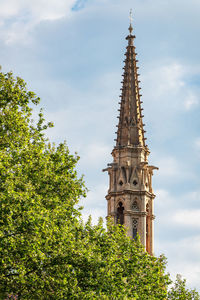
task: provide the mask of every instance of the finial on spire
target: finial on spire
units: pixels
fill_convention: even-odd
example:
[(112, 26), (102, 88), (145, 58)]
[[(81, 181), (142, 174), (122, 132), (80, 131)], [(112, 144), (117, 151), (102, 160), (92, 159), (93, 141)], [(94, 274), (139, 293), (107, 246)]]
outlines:
[(132, 25), (133, 17), (132, 13), (132, 9), (130, 9), (129, 20), (130, 18), (130, 22), (129, 31), (131, 35), (133, 29)]
[(132, 26), (133, 17), (132, 13), (132, 9), (130, 9), (129, 20), (130, 18), (130, 23)]

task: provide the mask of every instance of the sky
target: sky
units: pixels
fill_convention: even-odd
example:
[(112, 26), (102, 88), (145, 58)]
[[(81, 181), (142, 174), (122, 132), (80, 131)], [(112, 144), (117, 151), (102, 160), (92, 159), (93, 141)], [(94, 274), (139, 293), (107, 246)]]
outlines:
[(71, 153), (78, 152), (81, 158), (78, 167), (79, 174), (84, 174), (86, 185), (89, 190), (87, 198), (80, 203), (84, 205), (83, 216), (85, 220), (91, 214), (94, 222), (97, 222), (99, 216), (106, 217), (106, 202), (105, 198), (108, 188), (108, 175), (101, 171), (112, 161), (111, 152), (114, 146), (123, 63), (129, 24), (129, 10), (133, 10), (133, 23), (141, 84), (145, 127), (148, 146), (151, 152), (149, 162), (160, 169), (154, 173), (153, 185), (155, 196), (155, 255), (164, 253), (168, 260), (167, 271), (174, 275), (178, 273), (187, 279), (188, 285), (200, 289), (200, 129), (200, 38), (200, 0), (194, 0), (24, 0), (0, 0), (0, 62), (3, 72), (12, 70), (16, 76), (22, 77), (28, 83), (28, 88), (40, 96), (46, 119), (54, 122), (55, 128), (48, 130), (49, 139), (57, 144), (66, 140)]

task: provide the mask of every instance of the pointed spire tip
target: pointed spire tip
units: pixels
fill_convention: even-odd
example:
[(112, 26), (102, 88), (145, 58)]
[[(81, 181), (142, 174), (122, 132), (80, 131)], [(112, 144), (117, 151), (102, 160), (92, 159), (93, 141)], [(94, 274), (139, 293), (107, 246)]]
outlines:
[(132, 9), (130, 9), (129, 20), (130, 18), (130, 24), (129, 29), (130, 35), (132, 33), (133, 29), (132, 25), (133, 19)]

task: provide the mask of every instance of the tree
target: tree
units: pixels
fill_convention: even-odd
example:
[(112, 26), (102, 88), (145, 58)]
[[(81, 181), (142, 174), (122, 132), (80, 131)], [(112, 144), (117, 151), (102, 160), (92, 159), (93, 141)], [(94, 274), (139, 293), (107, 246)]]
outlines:
[[(13, 77), (12, 73), (4, 74), (0, 72), (0, 299), (60, 299), (168, 299), (174, 299), (178, 289), (176, 285), (167, 295), (167, 288), (170, 282), (169, 275), (165, 273), (166, 260), (163, 256), (157, 258), (147, 254), (140, 243), (139, 238), (132, 240), (127, 236), (124, 227), (120, 225), (114, 226), (109, 219), (107, 229), (103, 227), (101, 219), (98, 225), (92, 226), (90, 218), (85, 225), (81, 220), (81, 212), (77, 205), (80, 198), (85, 196), (86, 190), (83, 179), (77, 177), (76, 167), (78, 156), (71, 155), (65, 143), (62, 143), (56, 147), (48, 142), (44, 134), (45, 130), (53, 124), (45, 124), (42, 112), (40, 111), (36, 125), (31, 120), (31, 110), (30, 105), (37, 105), (39, 100), (34, 93), (27, 91), (26, 85), (22, 79)], [(183, 288), (182, 294), (189, 292)]]
[(70, 154), (65, 142), (57, 147), (51, 145), (45, 138), (43, 131), (53, 124), (45, 125), (43, 116), (41, 111), (36, 126), (31, 120), (31, 111), (30, 104), (38, 104), (39, 100), (34, 93), (27, 91), (26, 85), (22, 79), (13, 77), (12, 73), (4, 74), (0, 72), (0, 254), (0, 298), (2, 299), (8, 294), (16, 294), (24, 299), (30, 299), (30, 295), (35, 293), (32, 289), (38, 291), (34, 297), (39, 299), (40, 291), (47, 290), (46, 298), (53, 293), (54, 287), (58, 288), (59, 280), (64, 280), (62, 275), (58, 273), (54, 276), (57, 266), (61, 266), (66, 259), (68, 247), (74, 247), (68, 244), (72, 230), (72, 224), (75, 226), (79, 212), (75, 207), (80, 197), (85, 195), (85, 188), (82, 178), (78, 179), (75, 167), (79, 158)]
[(171, 300), (199, 300), (200, 298), (200, 297), (197, 291), (194, 289), (189, 290), (186, 286), (186, 280), (184, 279), (182, 279), (181, 275), (178, 274), (176, 277), (176, 282), (175, 280), (174, 287), (173, 285), (170, 291), (169, 289), (168, 295), (168, 299)]
[(108, 222), (108, 230), (103, 228), (101, 222), (96, 226), (92, 226), (89, 220), (79, 233), (78, 239), (85, 251), (80, 251), (81, 247), (77, 249), (78, 255), (74, 256), (73, 268), (75, 276), (77, 279), (79, 291), (72, 295), (68, 294), (66, 299), (153, 299), (166, 299), (167, 293), (167, 286), (169, 282), (169, 276), (164, 274), (165, 266), (165, 261), (164, 257), (156, 258), (151, 256), (145, 252), (138, 238), (134, 241), (127, 236), (125, 230), (122, 225), (113, 226), (112, 222)]

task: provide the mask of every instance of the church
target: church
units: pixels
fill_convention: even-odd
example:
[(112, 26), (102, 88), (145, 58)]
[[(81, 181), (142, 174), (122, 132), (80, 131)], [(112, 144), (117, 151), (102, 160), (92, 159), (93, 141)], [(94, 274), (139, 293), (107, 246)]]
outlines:
[(153, 223), (155, 218), (154, 213), (154, 200), (155, 196), (152, 187), (152, 182), (153, 170), (158, 169), (157, 167), (149, 165), (148, 158), (150, 152), (146, 143), (145, 133), (143, 119), (143, 112), (139, 83), (140, 84), (137, 63), (137, 55), (134, 43), (135, 35), (132, 34), (133, 30), (132, 24), (130, 21), (129, 33), (126, 39), (128, 43), (125, 54), (124, 69), (119, 108), (116, 143), (112, 152), (113, 162), (108, 164), (107, 168), (102, 171), (108, 171), (109, 177), (109, 188), (106, 196), (107, 202), (107, 216), (112, 218), (115, 224), (119, 224), (124, 225), (127, 229), (127, 235), (134, 239), (138, 233), (141, 241), (149, 255), (153, 255), (153, 246), (154, 236)]

